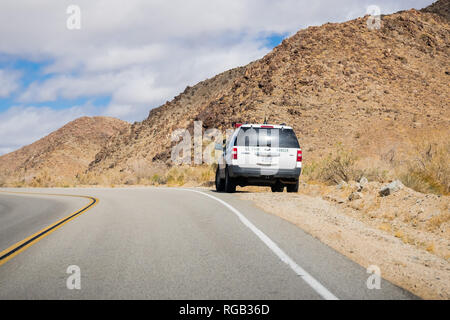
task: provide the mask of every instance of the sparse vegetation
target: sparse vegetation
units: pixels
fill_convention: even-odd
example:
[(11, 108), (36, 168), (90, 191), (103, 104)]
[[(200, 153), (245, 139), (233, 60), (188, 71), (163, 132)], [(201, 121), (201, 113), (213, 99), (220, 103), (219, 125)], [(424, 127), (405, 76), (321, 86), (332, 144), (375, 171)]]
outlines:
[(148, 163), (143, 159), (139, 159), (134, 161), (133, 162), (131, 166), (131, 167), (134, 174), (134, 178), (137, 180), (137, 184), (139, 184), (144, 181), (149, 179), (153, 176), (154, 172)]
[(445, 211), (441, 213), (432, 217), (428, 222), (427, 225), (429, 230), (436, 230), (440, 228), (443, 224), (449, 222), (450, 220), (450, 213), (449, 211)]
[(151, 179), (152, 184), (155, 185), (163, 185), (167, 183), (167, 177), (163, 175), (154, 174)]
[(174, 167), (169, 170), (166, 176), (167, 180), (167, 184), (170, 186), (179, 186), (187, 184), (191, 185), (204, 186), (212, 186), (214, 183), (215, 169), (215, 165), (202, 165), (204, 166), (188, 167)]
[(337, 184), (343, 181), (348, 182), (352, 180), (358, 180), (363, 174), (362, 170), (357, 169), (356, 164), (357, 157), (352, 150), (345, 150), (342, 145), (338, 145), (335, 151), (331, 152), (330, 153), (327, 158), (320, 162), (313, 162), (305, 166), (303, 173), (306, 176), (307, 180), (313, 180), (320, 181), (332, 184)]
[(365, 168), (361, 171), (363, 171), (363, 176), (367, 178), (369, 181), (373, 181), (384, 182), (388, 180), (389, 175), (389, 171), (385, 169), (383, 169), (376, 167), (368, 167), (370, 168)]
[(419, 192), (426, 193), (430, 193), (448, 195), (450, 192), (450, 163), (449, 159), (450, 155), (450, 141), (435, 141), (416, 144), (415, 152), (416, 156), (411, 159), (407, 164), (401, 175), (402, 182), (407, 186)]

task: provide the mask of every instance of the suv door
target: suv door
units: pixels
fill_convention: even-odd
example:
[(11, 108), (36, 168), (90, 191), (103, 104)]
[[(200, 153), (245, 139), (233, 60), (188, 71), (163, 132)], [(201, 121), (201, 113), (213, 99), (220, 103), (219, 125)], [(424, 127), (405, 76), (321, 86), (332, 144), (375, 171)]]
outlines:
[(250, 127), (242, 128), (237, 136), (234, 145), (238, 152), (237, 166), (248, 168), (254, 168), (261, 169), (263, 174), (272, 174), (280, 169), (294, 169), (296, 166), (296, 158), (299, 147), (298, 141), (292, 129), (284, 129), (269, 127), (261, 127), (256, 128)]

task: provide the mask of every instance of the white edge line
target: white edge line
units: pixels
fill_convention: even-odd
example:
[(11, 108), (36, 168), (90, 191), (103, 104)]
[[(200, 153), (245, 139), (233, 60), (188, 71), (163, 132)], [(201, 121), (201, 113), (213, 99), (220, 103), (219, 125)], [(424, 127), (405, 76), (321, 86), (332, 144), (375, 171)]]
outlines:
[(265, 245), (271, 249), (273, 253), (278, 256), (281, 261), (285, 263), (299, 276), (315, 291), (322, 297), (327, 300), (340, 300), (334, 295), (312, 276), (306, 271), (301, 267), (291, 258), (274, 242), (265, 234), (260, 230), (253, 224), (242, 214), (235, 208), (219, 198), (200, 191), (189, 189), (181, 188), (171, 190), (181, 190), (193, 192), (198, 193), (213, 199), (217, 201), (226, 207), (230, 210), (240, 219), (242, 223), (252, 231)]

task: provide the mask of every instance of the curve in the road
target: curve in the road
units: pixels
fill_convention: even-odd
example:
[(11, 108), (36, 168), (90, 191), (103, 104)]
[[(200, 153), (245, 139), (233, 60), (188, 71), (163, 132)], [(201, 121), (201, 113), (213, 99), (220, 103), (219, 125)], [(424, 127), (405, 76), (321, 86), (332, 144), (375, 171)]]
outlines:
[(215, 200), (223, 205), (235, 214), (244, 225), (248, 228), (271, 250), (279, 259), (285, 263), (299, 276), (315, 291), (326, 300), (338, 300), (338, 298), (333, 294), (318, 281), (300, 266), (290, 257), (273, 241), (264, 233), (245, 217), (245, 216), (232, 206), (223, 200), (216, 197), (200, 191), (189, 189), (180, 189), (178, 190), (190, 191), (196, 193), (198, 193)]
[[(95, 197), (76, 195), (54, 194), (38, 194), (40, 195), (55, 196), (74, 197), (90, 199), (91, 201), (89, 204), (75, 212), (64, 218), (46, 227), (34, 234), (20, 241), (6, 249), (0, 252), (0, 266), (2, 265), (43, 238), (47, 236), (62, 226), (90, 209), (96, 205), (100, 201)], [(36, 193), (20, 192), (8, 192), (0, 191), (0, 192), (9, 194), (36, 195)]]

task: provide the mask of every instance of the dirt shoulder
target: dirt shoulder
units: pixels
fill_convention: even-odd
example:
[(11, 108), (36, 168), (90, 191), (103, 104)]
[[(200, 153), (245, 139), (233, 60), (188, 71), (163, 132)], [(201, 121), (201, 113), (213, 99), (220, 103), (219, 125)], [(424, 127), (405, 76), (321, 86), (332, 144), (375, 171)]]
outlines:
[(239, 196), (244, 199), (254, 201), (256, 205), (266, 211), (293, 223), (323, 242), (363, 266), (376, 265), (380, 267), (383, 277), (395, 284), (425, 299), (450, 299), (450, 241), (449, 214), (450, 197), (443, 197), (421, 194), (407, 188), (402, 189), (386, 197), (379, 196), (378, 192), (381, 186), (377, 183), (369, 183), (357, 194), (362, 198), (349, 201), (349, 196), (361, 187), (355, 183), (336, 186), (323, 186), (303, 184), (301, 194), (243, 193)]

